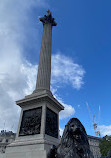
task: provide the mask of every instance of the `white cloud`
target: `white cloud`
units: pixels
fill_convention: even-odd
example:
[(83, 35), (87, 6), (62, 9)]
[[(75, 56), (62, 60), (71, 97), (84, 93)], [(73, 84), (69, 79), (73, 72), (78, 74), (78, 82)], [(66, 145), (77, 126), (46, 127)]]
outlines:
[(72, 105), (66, 104), (62, 102), (61, 104), (64, 106), (64, 110), (60, 112), (60, 119), (62, 119), (66, 118), (71, 117), (75, 114), (75, 110), (74, 107), (70, 106)]
[(75, 114), (75, 110), (74, 107), (70, 106), (72, 105), (66, 104), (65, 104), (63, 100), (59, 97), (58, 96), (56, 93), (54, 94), (53, 94), (56, 99), (64, 106), (64, 110), (61, 111), (59, 117), (61, 119), (69, 118), (73, 116)]
[(63, 109), (60, 113), (60, 119), (63, 119), (68, 118), (74, 116), (75, 112), (74, 106), (73, 108), (72, 105), (66, 104), (62, 101), (58, 99), (58, 100), (64, 107), (64, 111)]
[(84, 84), (83, 79), (85, 72), (85, 70), (78, 64), (74, 62), (71, 58), (67, 57), (66, 56), (61, 54), (62, 53), (58, 53), (52, 56), (52, 84), (60, 85), (61, 84), (70, 84), (76, 89), (80, 89), (83, 84)]
[(63, 131), (65, 131), (61, 128), (59, 128), (60, 132), (60, 136), (62, 136), (63, 135)]
[(0, 129), (3, 128), (3, 125), (6, 120), (6, 126), (9, 130), (14, 123), (15, 129), (16, 129), (20, 111), (20, 108), (16, 105), (15, 104), (15, 100), (17, 100), (32, 92), (35, 86), (37, 69), (37, 66), (30, 64), (32, 63), (25, 62), (23, 63), (21, 58), (16, 54), (16, 59), (10, 58), (10, 55), (6, 55), (8, 56), (5, 58), (0, 59), (0, 99), (0, 120), (1, 124), (0, 125)]
[(26, 65), (22, 65), (22, 71), (24, 76), (25, 74), (26, 83), (27, 81), (27, 86), (24, 90), (25, 95), (31, 94), (35, 88), (36, 84), (37, 72), (38, 66), (37, 65), (33, 65), (30, 63), (28, 61)]
[(7, 93), (4, 89), (1, 88), (1, 85), (0, 88), (0, 96), (1, 94), (0, 101), (0, 130), (3, 130), (4, 128), (4, 123), (5, 125), (5, 129), (11, 129), (12, 125), (14, 125), (14, 129), (18, 128), (17, 127), (18, 122), (18, 118), (20, 111), (20, 107), (19, 109), (16, 105), (15, 107), (15, 102), (13, 100)]
[(107, 135), (111, 135), (111, 125), (100, 125), (99, 127), (98, 125), (98, 130), (100, 130), (100, 132), (103, 136)]

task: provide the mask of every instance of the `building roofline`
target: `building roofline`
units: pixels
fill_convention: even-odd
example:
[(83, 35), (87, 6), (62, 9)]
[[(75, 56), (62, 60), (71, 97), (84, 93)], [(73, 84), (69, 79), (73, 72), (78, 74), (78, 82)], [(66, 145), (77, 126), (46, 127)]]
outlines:
[(102, 138), (94, 136), (88, 135), (87, 134), (88, 138), (96, 139), (97, 140), (101, 140)]

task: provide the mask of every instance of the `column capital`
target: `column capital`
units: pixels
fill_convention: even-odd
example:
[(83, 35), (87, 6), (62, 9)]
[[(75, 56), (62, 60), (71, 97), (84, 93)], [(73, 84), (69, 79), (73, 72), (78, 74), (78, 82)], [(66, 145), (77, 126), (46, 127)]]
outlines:
[(44, 24), (48, 24), (48, 23), (52, 25), (52, 26), (56, 26), (58, 24), (54, 21), (56, 20), (52, 17), (52, 14), (49, 9), (47, 12), (49, 14), (45, 15), (43, 16), (45, 17), (41, 17), (40, 20), (43, 24), (44, 26)]

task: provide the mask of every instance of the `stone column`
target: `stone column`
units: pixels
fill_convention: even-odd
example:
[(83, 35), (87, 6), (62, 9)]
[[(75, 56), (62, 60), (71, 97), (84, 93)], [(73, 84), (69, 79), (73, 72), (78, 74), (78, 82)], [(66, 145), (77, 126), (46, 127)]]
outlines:
[(41, 47), (39, 63), (37, 79), (37, 82), (35, 90), (31, 95), (25, 96), (25, 98), (16, 102), (22, 109), (17, 135), (16, 140), (8, 146), (6, 150), (6, 154), (3, 158), (47, 158), (47, 154), (49, 151), (52, 145), (54, 145), (58, 146), (59, 142), (58, 135), (58, 127), (59, 129), (58, 120), (58, 116), (60, 111), (64, 109), (64, 107), (55, 99), (51, 93), (50, 88), (51, 65), (51, 53), (52, 31), (52, 26), (56, 26), (56, 23), (52, 17), (52, 15), (50, 11), (48, 11), (48, 15), (46, 15), (42, 18), (40, 18), (40, 20), (43, 24), (43, 34)]
[(49, 90), (50, 92), (50, 86), (51, 70), (51, 53), (52, 37), (52, 26), (56, 26), (57, 25), (55, 21), (54, 22), (54, 18), (52, 18), (52, 15), (50, 11), (48, 9), (48, 15), (43, 16), (45, 17), (40, 18), (40, 20), (43, 24), (43, 32), (41, 48), (39, 62), (37, 78), (37, 80), (35, 92), (41, 90)]

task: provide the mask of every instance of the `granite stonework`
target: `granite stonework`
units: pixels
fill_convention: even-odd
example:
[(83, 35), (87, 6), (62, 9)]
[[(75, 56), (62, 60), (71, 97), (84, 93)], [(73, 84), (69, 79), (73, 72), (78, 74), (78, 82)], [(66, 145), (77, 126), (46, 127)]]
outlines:
[[(21, 115), (20, 119), (17, 133), (16, 138), (16, 140), (7, 147), (6, 153), (6, 157), (9, 158), (17, 157), (18, 158), (42, 158), (46, 157), (47, 153), (52, 145), (58, 145), (59, 143), (59, 112), (63, 106), (52, 96), (45, 92), (40, 95), (33, 94), (29, 96), (22, 100), (16, 102), (22, 108)], [(56, 120), (57, 131), (56, 129), (55, 131), (55, 126), (51, 127), (53, 128), (53, 130), (51, 134), (50, 133), (51, 129), (47, 134), (46, 130), (46, 126), (47, 124), (49, 129), (50, 129), (50, 126), (53, 122), (54, 124)], [(38, 116), (40, 118), (41, 116), (41, 122), (39, 122), (40, 133), (38, 132), (36, 134), (35, 130), (36, 132), (35, 128), (37, 128), (37, 131), (39, 131), (36, 123), (34, 123), (38, 120)], [(51, 116), (46, 122), (47, 116), (47, 110), (48, 108), (48, 113), (51, 112), (52, 115), (52, 112), (54, 116)], [(31, 116), (29, 120), (27, 118), (24, 114), (25, 114), (30, 111), (29, 110), (31, 111)], [(24, 115), (26, 118), (26, 125), (24, 125)], [(37, 113), (40, 113), (39, 114), (36, 119), (36, 115)], [(25, 128), (29, 130), (26, 133)], [(33, 112), (35, 117), (32, 117)], [(33, 121), (30, 121), (30, 119), (33, 119)], [(52, 121), (51, 123), (50, 120), (51, 119), (52, 119)], [(53, 119), (57, 118), (54, 121)], [(50, 122), (48, 125), (48, 121)], [(29, 126), (27, 125), (29, 122)], [(29, 113), (28, 116), (30, 116)], [(39, 110), (39, 112), (38, 111), (36, 110)], [(35, 114), (34, 112), (35, 110)]]
[(41, 48), (39, 62), (38, 70), (36, 87), (33, 93), (32, 94), (27, 96), (23, 99), (16, 102), (16, 104), (20, 106), (21, 108), (21, 112), (17, 133), (16, 138), (14, 142), (7, 146), (6, 153), (3, 158), (46, 158), (47, 154), (53, 144), (57, 146), (59, 143), (59, 112), (65, 108), (53, 97), (53, 96), (50, 90), (51, 67), (51, 54), (52, 32), (52, 26), (56, 26), (56, 23), (52, 17), (52, 13), (48, 10), (48, 15), (43, 16), (45, 17), (40, 18), (40, 20), (43, 24), (43, 34)]

